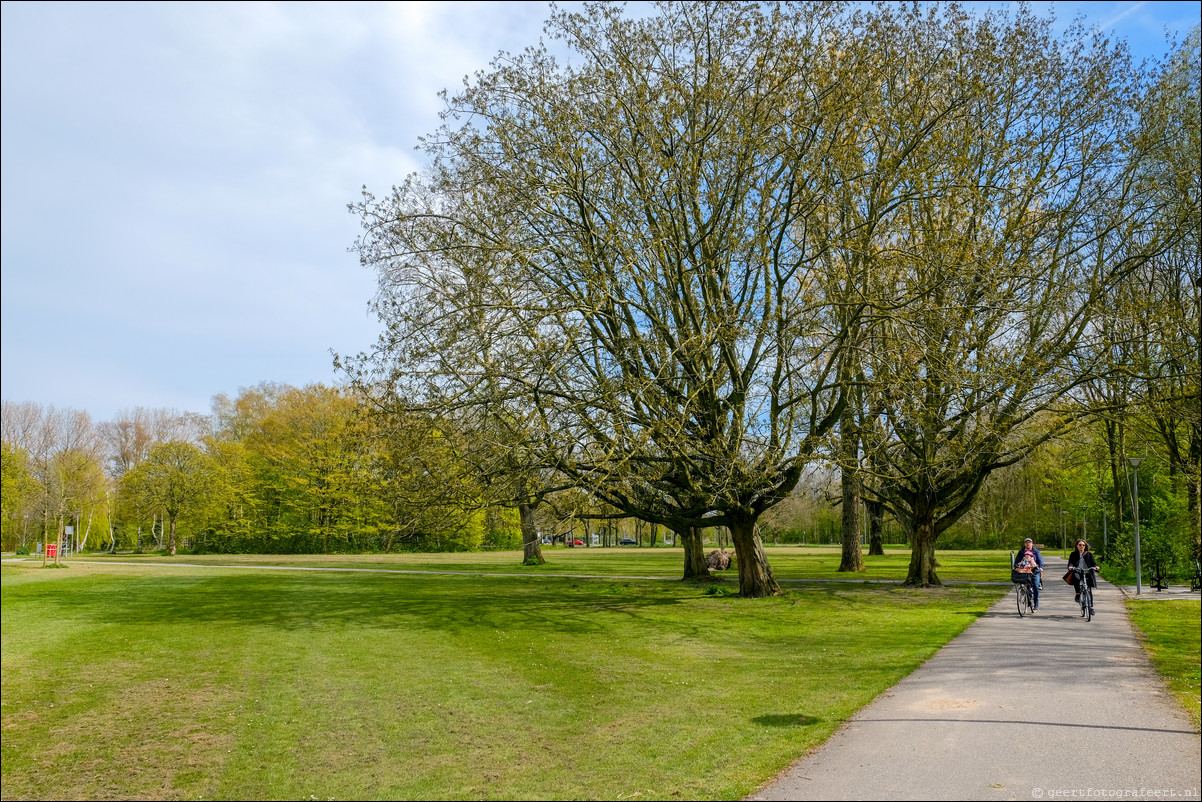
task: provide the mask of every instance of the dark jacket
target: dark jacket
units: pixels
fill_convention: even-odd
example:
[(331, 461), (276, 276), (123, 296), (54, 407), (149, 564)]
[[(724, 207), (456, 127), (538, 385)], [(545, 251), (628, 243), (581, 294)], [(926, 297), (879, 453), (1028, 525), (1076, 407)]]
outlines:
[[(1076, 568), (1084, 561), (1084, 567), (1088, 569), (1098, 567), (1093, 555), (1090, 551), (1082, 553), (1074, 549), (1069, 557), (1068, 563), (1070, 568)], [(1096, 588), (1096, 581), (1094, 571), (1087, 571), (1088, 586), (1092, 588)], [(1074, 585), (1080, 584), (1074, 580)]]

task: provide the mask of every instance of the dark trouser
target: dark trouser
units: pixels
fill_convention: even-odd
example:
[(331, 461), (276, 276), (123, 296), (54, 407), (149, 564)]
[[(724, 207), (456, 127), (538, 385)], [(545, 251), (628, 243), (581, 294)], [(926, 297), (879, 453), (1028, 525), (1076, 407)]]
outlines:
[[(1076, 594), (1079, 598), (1082, 588), (1081, 582), (1077, 575), (1075, 575), (1073, 583)], [(1088, 587), (1092, 589), (1097, 587), (1096, 582), (1091, 571), (1087, 576)]]

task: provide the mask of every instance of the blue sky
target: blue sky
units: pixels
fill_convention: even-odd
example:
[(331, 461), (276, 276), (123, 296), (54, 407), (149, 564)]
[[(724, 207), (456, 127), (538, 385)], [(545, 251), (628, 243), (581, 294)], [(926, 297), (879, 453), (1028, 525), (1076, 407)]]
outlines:
[[(460, 87), (464, 75), (483, 68), (499, 50), (515, 51), (537, 42), (548, 7), (541, 3), (254, 4), (240, 3), (2, 3), (2, 18), (0, 305), (0, 382), (4, 399), (86, 409), (99, 421), (134, 405), (206, 412), (212, 396), (268, 380), (296, 385), (335, 381), (329, 350), (352, 354), (371, 346), (379, 326), (367, 311), (375, 279), (348, 250), (358, 233), (357, 220), (345, 210), (365, 184), (379, 195), (421, 165), (413, 145), (438, 124), (439, 89)], [(1031, 3), (1041, 13), (1052, 7), (1063, 23), (1082, 12), (1088, 21), (1127, 39), (1138, 56), (1165, 53), (1165, 28), (1182, 35), (1200, 20), (1196, 2)]]

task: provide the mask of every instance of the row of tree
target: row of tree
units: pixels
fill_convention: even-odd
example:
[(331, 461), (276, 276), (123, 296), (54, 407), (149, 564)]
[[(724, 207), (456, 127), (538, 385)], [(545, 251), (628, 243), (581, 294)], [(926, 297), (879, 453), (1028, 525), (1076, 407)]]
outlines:
[[(380, 279), (376, 308), (385, 330), (373, 352), (337, 361), (360, 392), (386, 411), (430, 414), (467, 433), (463, 461), (526, 508), (569, 488), (586, 493), (623, 514), (670, 527), (686, 545), (686, 576), (705, 572), (695, 534), (700, 526), (725, 526), (735, 547), (743, 596), (778, 593), (757, 525), (820, 459), (842, 471), (846, 570), (860, 568), (858, 498), (902, 523), (912, 545), (910, 584), (937, 585), (935, 543), (973, 510), (987, 480), (1092, 420), (1107, 422), (1111, 488), (1122, 487), (1125, 415), (1133, 403), (1160, 428), (1170, 466), (1198, 515), (1199, 52), (1197, 31), (1160, 65), (1134, 65), (1124, 45), (1077, 26), (1060, 35), (1027, 8), (976, 16), (955, 5), (664, 3), (642, 17), (607, 2), (553, 15), (544, 30), (571, 61), (560, 64), (545, 45), (501, 56), (447, 99), (443, 126), (423, 142), (431, 165), (379, 198), (364, 189), (358, 252)], [(1113, 493), (1114, 520), (1123, 520), (1122, 493)]]
[[(171, 549), (174, 527), (189, 548), (241, 552), (294, 552), (516, 548), (522, 542), (515, 513), (490, 501), (483, 483), (465, 491), (467, 479), (444, 440), (425, 452), (414, 432), (399, 444), (413, 459), (408, 475), (422, 477), (390, 517), (382, 514), (384, 476), (352, 484), (346, 470), (331, 469), (329, 455), (348, 448), (343, 433), (361, 428), (373, 412), (346, 392), (322, 387), (294, 388), (264, 384), (232, 400), (218, 395), (210, 416), (137, 408), (94, 426), (84, 413), (5, 402), (3, 409), (2, 543), (7, 552), (54, 540), (67, 525), (74, 529), (67, 545), (74, 550), (129, 548)], [(1058, 438), (1022, 463), (992, 475), (976, 505), (944, 538), (944, 548), (994, 548), (1012, 546), (1027, 535), (1054, 546), (1086, 533), (1120, 562), (1131, 558), (1130, 526), (1108, 515), (1116, 495), (1129, 499), (1130, 477), (1117, 489), (1109, 482), (1108, 419), (1079, 434), (1094, 437)], [(1145, 559), (1181, 565), (1193, 558), (1189, 500), (1151, 415), (1122, 415), (1123, 430), (1132, 432), (1134, 453), (1153, 455), (1142, 467), (1140, 486)], [(829, 465), (808, 472), (787, 499), (760, 519), (764, 539), (774, 543), (838, 543), (841, 537), (841, 475)], [(539, 538), (613, 545), (624, 536), (648, 546), (676, 542), (654, 523), (613, 517), (617, 512), (580, 493), (560, 492), (533, 517)], [(906, 543), (906, 533), (871, 502), (857, 544)], [(379, 471), (383, 462), (365, 450), (356, 459), (367, 471)], [(717, 527), (709, 533), (717, 545), (729, 545), (729, 534)], [(350, 448), (360, 449), (369, 440), (355, 437)], [(396, 436), (377, 430), (376, 442)], [(446, 490), (456, 484), (456, 504)]]
[[(209, 415), (139, 408), (121, 412), (114, 420), (94, 424), (86, 412), (4, 401), (2, 416), (3, 475), (2, 534), (4, 550), (29, 549), (68, 534), (68, 550), (160, 549), (174, 554), (184, 541), (188, 549), (213, 552), (306, 553), (424, 550), (447, 551), (521, 547), (519, 501), (497, 493), (460, 458), (467, 433), (444, 428), (428, 418), (385, 416), (349, 388), (294, 387), (265, 383), (230, 398), (218, 395)], [(627, 536), (651, 547), (666, 540), (659, 526), (622, 518), (582, 492), (563, 491), (537, 514), (527, 509), (535, 540), (598, 542), (608, 546)]]
[(480, 504), (432, 427), (386, 427), (381, 418), (363, 415), (349, 392), (318, 386), (303, 389), (267, 384), (243, 392), (235, 399), (217, 396), (211, 416), (139, 408), (120, 414), (114, 421), (93, 425), (86, 413), (5, 402), (3, 412), (3, 535), (5, 549), (26, 548), (33, 542), (53, 542), (66, 525), (75, 529), (72, 548), (158, 547), (176, 553), (181, 524), (192, 548), (214, 551), (295, 552), (365, 551), (401, 548), (472, 549), (487, 543), (504, 545), (515, 539), (511, 517)]
[(213, 552), (302, 553), (385, 551), (461, 551), (522, 546), (521, 515), (527, 515), (532, 540), (599, 542), (611, 546), (624, 536), (652, 546), (665, 541), (660, 527), (621, 518), (584, 493), (564, 490), (537, 514), (491, 486), (463, 460), (465, 433), (424, 416), (383, 414), (354, 390), (316, 385), (302, 389), (267, 382), (233, 397), (216, 396), (209, 415), (139, 407), (122, 412), (113, 420), (94, 424), (87, 412), (5, 401), (0, 419), (3, 453), (2, 543), (5, 550), (29, 549), (67, 534), (69, 550), (161, 549), (174, 554), (184, 540), (188, 549)]
[(195, 440), (201, 435), (203, 418), (173, 411), (138, 409), (96, 426), (86, 411), (49, 409), (32, 402), (19, 403), (4, 401), (0, 425), (2, 437), (3, 543), (5, 550), (28, 547), (31, 542), (53, 542), (66, 526), (72, 527), (74, 545), (84, 549), (101, 542), (111, 543), (112, 513), (117, 488), (115, 481), (147, 458), (152, 446), (177, 440)]

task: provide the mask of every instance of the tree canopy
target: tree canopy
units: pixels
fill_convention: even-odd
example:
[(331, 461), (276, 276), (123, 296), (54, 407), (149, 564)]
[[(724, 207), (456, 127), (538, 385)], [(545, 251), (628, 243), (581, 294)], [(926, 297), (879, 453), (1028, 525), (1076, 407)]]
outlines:
[(366, 229), (359, 251), (381, 275), (379, 310), (388, 330), (364, 375), (398, 400), (459, 408), (483, 405), (508, 407), (541, 464), (627, 513), (682, 530), (705, 523), (732, 528), (744, 594), (761, 595), (778, 590), (753, 528), (758, 515), (788, 494), (837, 412), (842, 395), (834, 373), (841, 342), (840, 322), (820, 300), (814, 270), (828, 248), (807, 226), (847, 133), (836, 108), (845, 82), (830, 46), (838, 9), (822, 5), (762, 10), (749, 4), (666, 4), (656, 16), (630, 20), (617, 5), (592, 4), (581, 14), (556, 13), (546, 29), (581, 58), (563, 67), (540, 48), (502, 59), (448, 102), (447, 125), (426, 142), (435, 166), (379, 201), (368, 193), (358, 208)]
[[(1071, 419), (1072, 391), (1104, 368), (1087, 353), (1104, 299), (1117, 283), (1180, 238), (1182, 216), (1166, 213), (1142, 177), (1162, 154), (1141, 107), (1148, 85), (1123, 48), (1076, 27), (1063, 45), (1030, 10), (975, 16), (954, 5), (849, 8), (834, 4), (665, 3), (640, 19), (609, 2), (551, 15), (545, 33), (571, 53), (562, 64), (543, 45), (500, 57), (447, 100), (443, 127), (423, 142), (432, 164), (381, 199), (364, 190), (359, 253), (381, 278), (376, 308), (387, 330), (376, 350), (352, 365), (360, 384), (387, 406), (449, 410), (505, 409), (532, 461), (630, 514), (682, 530), (705, 523), (729, 526), (738, 553), (742, 593), (758, 597), (778, 590), (754, 529), (757, 518), (789, 493), (854, 394), (873, 492), (915, 535), (910, 582), (936, 585), (932, 550), (937, 534), (966, 512), (990, 472), (1020, 459), (1062, 424), (1039, 428), (1032, 420)], [(841, 461), (862, 461), (846, 437)]]

